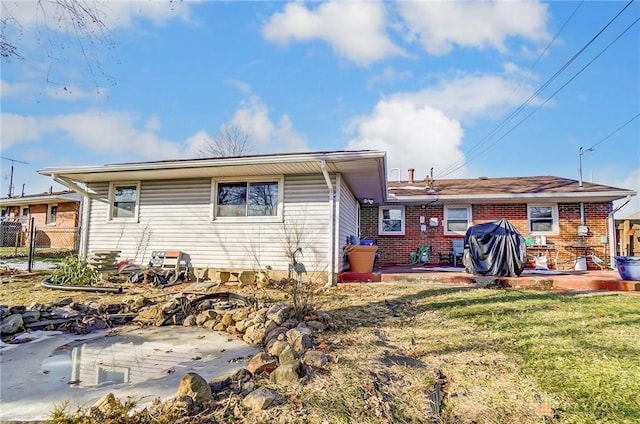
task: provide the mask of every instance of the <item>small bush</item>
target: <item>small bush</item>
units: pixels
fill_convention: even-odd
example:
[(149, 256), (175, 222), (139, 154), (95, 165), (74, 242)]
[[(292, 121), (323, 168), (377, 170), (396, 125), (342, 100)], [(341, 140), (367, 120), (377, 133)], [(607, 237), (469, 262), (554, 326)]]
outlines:
[(79, 259), (77, 256), (73, 255), (66, 258), (61, 263), (53, 272), (51, 276), (51, 281), (56, 284), (71, 286), (83, 286), (92, 285), (100, 280), (100, 274), (89, 266), (87, 261)]

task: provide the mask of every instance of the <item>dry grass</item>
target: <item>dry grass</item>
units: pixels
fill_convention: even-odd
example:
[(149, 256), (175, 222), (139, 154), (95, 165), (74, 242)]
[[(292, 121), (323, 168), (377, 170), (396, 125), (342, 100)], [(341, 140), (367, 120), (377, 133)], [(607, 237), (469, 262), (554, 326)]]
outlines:
[[(319, 336), (319, 348), (338, 360), (297, 387), (278, 388), (286, 402), (262, 412), (239, 411), (227, 420), (245, 423), (538, 423), (546, 422), (577, 423), (640, 423), (640, 299), (636, 296), (479, 289), (413, 282), (340, 285), (315, 297), (316, 306), (332, 315), (337, 325)], [(432, 416), (428, 396), (438, 378), (438, 371), (444, 375), (446, 396), (440, 417)], [(40, 299), (41, 288), (25, 295), (10, 291), (12, 300), (19, 298)], [(282, 293), (260, 290), (258, 296), (281, 300)], [(1, 285), (0, 302), (7, 303), (8, 285)], [(122, 295), (107, 295), (120, 300)], [(12, 282), (12, 288), (22, 283)]]

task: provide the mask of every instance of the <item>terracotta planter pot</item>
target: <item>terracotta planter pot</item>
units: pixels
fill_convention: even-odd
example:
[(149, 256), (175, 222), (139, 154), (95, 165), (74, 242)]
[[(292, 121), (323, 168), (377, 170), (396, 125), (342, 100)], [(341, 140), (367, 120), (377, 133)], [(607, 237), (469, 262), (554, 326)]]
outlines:
[(351, 245), (346, 248), (348, 256), (351, 272), (360, 273), (368, 273), (372, 272), (375, 259), (375, 255), (378, 249), (378, 246), (371, 246)]

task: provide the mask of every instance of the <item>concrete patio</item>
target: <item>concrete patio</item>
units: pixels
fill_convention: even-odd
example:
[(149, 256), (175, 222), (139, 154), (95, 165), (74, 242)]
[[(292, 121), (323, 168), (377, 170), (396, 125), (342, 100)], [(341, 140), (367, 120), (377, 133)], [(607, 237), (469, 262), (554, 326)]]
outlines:
[(616, 270), (590, 270), (586, 271), (564, 270), (539, 270), (527, 269), (518, 277), (500, 277), (482, 276), (469, 274), (461, 267), (406, 265), (389, 265), (376, 267), (371, 273), (360, 273), (344, 272), (338, 275), (338, 283), (371, 282), (385, 282), (404, 281), (437, 283), (472, 284), (494, 280), (507, 287), (518, 288), (530, 288), (548, 290), (595, 290), (633, 292), (640, 292), (640, 281), (623, 281)]

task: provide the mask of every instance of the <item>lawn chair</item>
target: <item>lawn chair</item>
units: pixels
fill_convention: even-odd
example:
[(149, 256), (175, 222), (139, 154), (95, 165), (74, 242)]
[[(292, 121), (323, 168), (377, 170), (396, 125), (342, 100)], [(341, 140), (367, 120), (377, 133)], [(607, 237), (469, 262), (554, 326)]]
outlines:
[(453, 264), (454, 267), (456, 267), (458, 258), (462, 259), (464, 254), (464, 239), (458, 238), (456, 239), (452, 239), (452, 250), (445, 252), (439, 252), (439, 258), (440, 262), (446, 261), (449, 265)]

